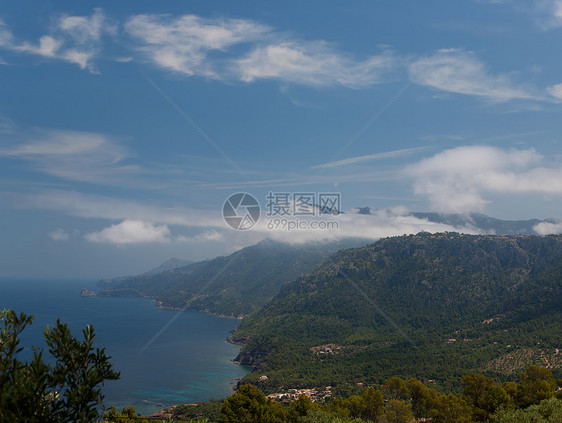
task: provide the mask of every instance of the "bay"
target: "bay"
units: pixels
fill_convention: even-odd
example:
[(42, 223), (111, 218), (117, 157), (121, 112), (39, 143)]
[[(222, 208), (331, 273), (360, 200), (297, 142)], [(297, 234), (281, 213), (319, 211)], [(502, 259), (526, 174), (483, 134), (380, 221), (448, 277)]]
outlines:
[(43, 330), (45, 325), (53, 326), (57, 318), (68, 324), (75, 337), (82, 338), (81, 331), (89, 324), (94, 327), (96, 335), (95, 346), (104, 347), (116, 370), (121, 372), (121, 380), (107, 382), (103, 388), (106, 406), (116, 405), (120, 409), (126, 405), (133, 405), (138, 412), (147, 415), (171, 405), (206, 401), (212, 398), (222, 398), (232, 393), (232, 389), (238, 380), (246, 375), (252, 369), (234, 364), (230, 361), (237, 355), (240, 347), (226, 343), (226, 336), (239, 324), (238, 320), (194, 312), (180, 312), (156, 308), (150, 299), (137, 298), (80, 297), (81, 288), (95, 289), (95, 283), (91, 281), (25, 280), (0, 280), (0, 308), (12, 308), (16, 311), (35, 315), (35, 321), (22, 333), (22, 359), (29, 359), (32, 354), (31, 345), (45, 349)]

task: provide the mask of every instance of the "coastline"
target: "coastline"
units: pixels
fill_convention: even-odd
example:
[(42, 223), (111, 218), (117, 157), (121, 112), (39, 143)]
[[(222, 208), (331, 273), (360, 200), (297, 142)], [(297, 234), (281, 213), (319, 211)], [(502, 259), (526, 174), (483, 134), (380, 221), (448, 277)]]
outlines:
[[(244, 315), (237, 316), (215, 313), (208, 310), (193, 310), (164, 306), (161, 300), (152, 299), (153, 304), (159, 308), (162, 309), (177, 311), (192, 311), (199, 312), (223, 318), (235, 319), (241, 321), (244, 317)], [(199, 403), (192, 403), (190, 404), (177, 404), (162, 410), (160, 410), (147, 417), (157, 418), (161, 418), (165, 419), (174, 417), (174, 415), (166, 411), (183, 405), (192, 406), (199, 406)], [(238, 341), (229, 336), (230, 337), (226, 337), (226, 342), (230, 344), (239, 346), (241, 347), (245, 345), (245, 342)], [(231, 385), (231, 391), (235, 392), (242, 378), (238, 378), (236, 384)], [(233, 364), (243, 366), (255, 368), (241, 363), (235, 359), (230, 360)]]
[(144, 297), (152, 299), (154, 305), (161, 309), (177, 311), (187, 311), (204, 313), (215, 316), (219, 317), (232, 319), (241, 320), (246, 316), (243, 315), (238, 315), (238, 316), (219, 313), (216, 313), (209, 310), (196, 310), (194, 309), (164, 306), (162, 302), (151, 297)]
[(219, 317), (241, 320), (245, 317), (242, 313), (238, 315), (219, 313), (213, 312), (208, 309), (203, 310), (197, 309), (174, 307), (164, 305), (162, 301), (156, 299), (155, 297), (144, 295), (137, 290), (135, 290), (134, 295), (111, 295), (111, 292), (124, 292), (122, 291), (130, 292), (129, 288), (111, 290), (107, 289), (103, 289), (97, 293), (96, 293), (85, 288), (82, 288), (81, 296), (92, 297), (120, 297), (143, 298), (150, 299), (157, 308), (176, 311), (183, 311), (200, 312)]
[[(136, 297), (141, 298), (150, 299), (155, 308), (174, 311), (186, 311), (202, 313), (222, 318), (233, 319), (240, 321), (244, 318), (244, 315), (232, 315), (213, 312), (207, 309), (205, 310), (198, 310), (185, 308), (165, 306), (162, 301), (158, 300), (153, 297), (144, 295), (139, 295)], [(182, 405), (192, 405), (190, 406), (198, 405), (198, 403), (189, 403), (191, 404), (179, 403), (181, 404), (176, 404), (157, 411), (153, 413), (148, 413), (143, 417), (156, 418), (164, 418), (173, 417), (173, 415), (165, 411), (167, 410), (171, 410), (176, 407)], [(240, 347), (244, 346), (246, 342), (241, 342), (241, 340), (233, 339), (230, 335), (224, 338), (226, 343)], [(236, 360), (237, 356), (236, 356), (229, 360), (233, 364), (254, 369), (253, 366), (249, 366)], [(236, 378), (235, 382), (230, 387), (230, 392), (234, 394), (242, 378)], [(91, 296), (107, 297), (114, 297), (110, 295), (93, 295)]]

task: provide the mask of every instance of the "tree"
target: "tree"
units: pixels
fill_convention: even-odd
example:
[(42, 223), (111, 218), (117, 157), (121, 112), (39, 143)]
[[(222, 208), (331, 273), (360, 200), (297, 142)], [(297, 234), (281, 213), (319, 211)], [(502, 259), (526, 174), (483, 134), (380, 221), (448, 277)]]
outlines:
[(17, 355), (24, 349), (19, 346), (19, 336), (26, 326), (32, 323), (33, 317), (22, 313), (18, 316), (13, 310), (3, 310), (0, 314), (1, 329), (0, 336), (0, 421), (5, 422), (25, 421), (30, 423), (47, 421), (63, 423), (70, 422), (92, 422), (99, 419), (100, 413), (98, 406), (102, 404), (103, 396), (101, 388), (105, 380), (115, 380), (119, 378), (119, 373), (114, 371), (103, 348), (94, 349), (95, 332), (90, 325), (83, 332), (84, 341), (79, 341), (73, 337), (67, 325), (57, 321), (53, 329), (45, 328), (44, 335), (50, 353), (54, 359), (54, 365), (43, 363), (43, 350), (35, 349), (32, 362), (21, 362)]
[(523, 393), (521, 400), (521, 405), (524, 407), (533, 404), (537, 404), (542, 400), (550, 398), (554, 396), (557, 385), (550, 369), (533, 365), (526, 368), (526, 372), (520, 375), (521, 386)]
[(280, 404), (268, 398), (256, 387), (250, 384), (246, 384), (239, 387), (237, 391), (225, 400), (221, 409), (221, 414), (223, 422), (252, 423), (274, 423), (287, 421), (287, 413)]
[(402, 379), (398, 377), (392, 377), (383, 383), (382, 389), (387, 399), (408, 399), (408, 389), (407, 382)]
[(300, 423), (364, 423), (364, 421), (360, 419), (354, 419), (344, 418), (337, 415), (326, 412), (319, 410), (314, 410), (312, 409), (308, 411), (307, 415), (301, 418)]
[(289, 419), (295, 422), (299, 422), (302, 417), (307, 415), (309, 410), (321, 410), (320, 406), (312, 401), (308, 396), (304, 395), (300, 395), (298, 398), (290, 403), (289, 415)]
[(411, 405), (402, 400), (391, 399), (385, 406), (385, 410), (386, 422), (391, 423), (406, 423), (411, 422), (414, 418)]
[(142, 416), (137, 414), (133, 406), (128, 406), (123, 408), (121, 412), (118, 412), (116, 407), (112, 406), (104, 415), (104, 421), (108, 423), (148, 423), (148, 419), (143, 419)]
[(493, 421), (496, 423), (558, 423), (562, 421), (562, 401), (555, 398), (542, 400), (539, 404), (532, 405), (525, 409), (516, 409), (514, 410), (505, 408), (499, 409), (493, 417)]
[(406, 382), (414, 416), (419, 419), (423, 418), (425, 419), (430, 418), (435, 402), (439, 395), (438, 392), (425, 386), (421, 381), (412, 378)]
[(453, 394), (442, 395), (437, 398), (435, 402), (435, 407), (432, 411), (432, 422), (439, 423), (469, 423), (472, 421), (471, 416), (471, 410), (463, 399)]
[(469, 406), (473, 409), (473, 419), (477, 421), (485, 421), (501, 406), (505, 406), (510, 403), (511, 399), (505, 389), (494, 381), (480, 374), (473, 373), (462, 377), (464, 384), (463, 397), (467, 402)]
[(354, 418), (359, 418), (367, 421), (374, 422), (383, 421), (384, 413), (384, 398), (382, 392), (371, 387), (363, 389), (361, 395), (354, 395), (346, 399), (335, 399), (332, 404), (333, 411), (341, 417), (346, 417), (349, 415)]

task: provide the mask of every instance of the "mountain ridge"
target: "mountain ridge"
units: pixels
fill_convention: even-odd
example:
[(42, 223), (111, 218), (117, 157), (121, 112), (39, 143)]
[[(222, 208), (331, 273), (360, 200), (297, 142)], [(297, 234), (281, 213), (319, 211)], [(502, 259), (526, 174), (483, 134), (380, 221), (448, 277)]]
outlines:
[(341, 248), (367, 244), (365, 240), (349, 239), (338, 242), (323, 244), (324, 251), (313, 249), (307, 244), (293, 246), (267, 239), (256, 244), (237, 251), (228, 256), (222, 256), (155, 274), (146, 274), (98, 282), (99, 291), (97, 296), (144, 296), (153, 298), (165, 308), (186, 309), (233, 317), (240, 317), (258, 309), (275, 295), (282, 284), (310, 271), (324, 259), (326, 252), (331, 253)]
[[(311, 273), (283, 286), (278, 294), (260, 310), (246, 317), (230, 339), (245, 345), (236, 360), (257, 369), (243, 381), (255, 383), (267, 391), (279, 389), (283, 386), (335, 385), (349, 381), (377, 383), (388, 377), (424, 377), (438, 380), (445, 385), (465, 371), (483, 371), (500, 378), (505, 376), (504, 361), (493, 363), (507, 354), (519, 354), (530, 349), (532, 357), (548, 357), (558, 373), (562, 367), (561, 356), (554, 353), (562, 347), (560, 324), (562, 320), (562, 236), (438, 234), (421, 233), (416, 235), (386, 238), (365, 247), (338, 251)], [(267, 374), (267, 380), (258, 379), (259, 374)]]

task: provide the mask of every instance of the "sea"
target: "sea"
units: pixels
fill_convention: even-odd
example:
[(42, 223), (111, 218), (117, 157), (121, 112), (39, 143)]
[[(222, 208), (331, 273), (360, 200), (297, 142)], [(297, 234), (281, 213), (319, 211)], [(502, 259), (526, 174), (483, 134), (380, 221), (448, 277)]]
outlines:
[(0, 309), (9, 308), (35, 316), (34, 323), (22, 332), (20, 345), (24, 347), (19, 359), (28, 360), (32, 357), (32, 346), (47, 349), (43, 335), (44, 326), (53, 327), (57, 319), (68, 324), (74, 336), (81, 339), (83, 330), (88, 324), (93, 326), (96, 334), (95, 346), (104, 347), (115, 369), (121, 373), (120, 380), (106, 382), (102, 390), (105, 395), (104, 403), (106, 407), (114, 405), (120, 410), (126, 405), (133, 405), (139, 414), (148, 415), (173, 405), (201, 402), (214, 398), (224, 398), (232, 393), (234, 385), (252, 369), (232, 363), (240, 348), (226, 342), (226, 337), (239, 325), (239, 320), (188, 311), (181, 312), (157, 308), (150, 299), (143, 298), (81, 297), (81, 288), (95, 290), (95, 281), (79, 281), (0, 279)]

